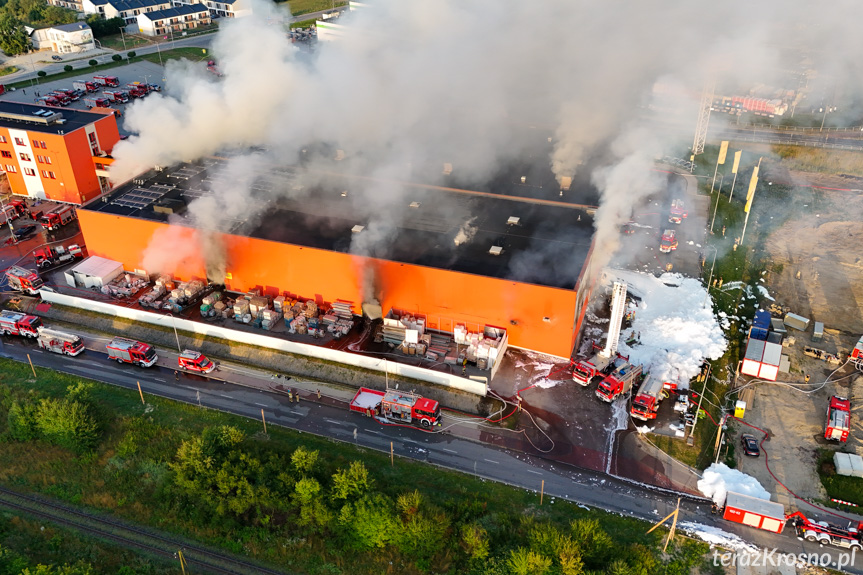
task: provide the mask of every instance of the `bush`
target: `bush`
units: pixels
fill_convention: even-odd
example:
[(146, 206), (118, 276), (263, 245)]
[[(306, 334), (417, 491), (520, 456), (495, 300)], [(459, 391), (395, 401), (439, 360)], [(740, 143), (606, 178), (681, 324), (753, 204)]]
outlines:
[(93, 449), (98, 442), (100, 433), (98, 424), (87, 408), (85, 404), (79, 401), (64, 399), (42, 399), (36, 409), (36, 424), (41, 435), (45, 440), (56, 445), (82, 453)]
[(98, 65), (98, 61), (94, 59), (90, 59), (88, 63), (90, 66), (94, 66)]
[(112, 60), (116, 62), (120, 62), (122, 60), (122, 56), (118, 54), (115, 54), (112, 56)]
[(41, 70), (37, 72), (37, 76), (41, 77), (45, 78), (43, 77), (47, 76), (47, 72)]
[(64, 71), (69, 72), (73, 71), (73, 66), (71, 65), (65, 65), (64, 67)]
[(28, 403), (24, 404), (14, 401), (10, 407), (7, 416), (7, 422), (10, 436), (17, 441), (28, 441), (38, 438), (38, 431), (34, 406)]
[(130, 60), (136, 56), (136, 52), (134, 51), (130, 51), (128, 54), (128, 56), (129, 60)]

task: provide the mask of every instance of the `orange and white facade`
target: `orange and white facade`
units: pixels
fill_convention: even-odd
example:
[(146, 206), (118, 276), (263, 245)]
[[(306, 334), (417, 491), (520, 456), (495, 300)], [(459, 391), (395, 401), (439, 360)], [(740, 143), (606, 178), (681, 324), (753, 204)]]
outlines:
[(53, 108), (47, 106), (0, 101), (0, 168), (6, 173), (13, 194), (26, 197), (80, 205), (97, 197), (109, 189), (107, 167), (112, 161), (110, 154), (120, 137), (115, 116), (111, 113), (102, 113)]

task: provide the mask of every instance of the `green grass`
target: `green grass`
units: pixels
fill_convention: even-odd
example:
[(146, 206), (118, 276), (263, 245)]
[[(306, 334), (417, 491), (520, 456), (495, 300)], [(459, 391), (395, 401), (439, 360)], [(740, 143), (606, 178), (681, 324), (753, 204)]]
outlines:
[(310, 19), (308, 20), (304, 20), (291, 23), (290, 26), (291, 29), (302, 28), (308, 28), (316, 24), (317, 19)]
[(16, 566), (27, 565), (32, 573), (37, 564), (47, 565), (82, 564), (91, 566), (93, 574), (106, 575), (172, 575), (177, 572), (177, 565), (157, 556), (145, 556), (122, 547), (118, 547), (67, 528), (61, 527), (41, 519), (36, 519), (21, 513), (0, 509), (0, 551), (0, 572), (4, 572), (3, 568), (14, 562)]
[(337, 7), (346, 6), (348, 2), (341, 0), (333, 2), (332, 0), (288, 0), (288, 4), (292, 15), (295, 16), (327, 10)]
[(859, 506), (863, 506), (863, 478), (837, 475), (833, 461), (834, 451), (826, 449), (818, 449), (818, 456), (817, 471), (828, 496), (828, 500), (823, 503), (827, 505), (856, 512), (860, 510), (829, 501), (829, 497), (853, 503)]
[(182, 47), (166, 50), (161, 50), (161, 56), (158, 52), (154, 53), (136, 56), (135, 60), (146, 60), (153, 63), (159, 64), (161, 59), (162, 64), (169, 60), (185, 58), (194, 62), (206, 60), (210, 57), (205, 51), (206, 49), (191, 47)]
[(9, 66), (1, 68), (0, 69), (0, 76), (4, 76), (15, 73), (19, 70), (17, 67), (13, 66)]
[[(490, 573), (483, 567), (469, 570), (458, 542), (458, 526), (476, 522), (488, 530), (493, 562), (506, 562), (512, 548), (531, 545), (528, 534), (533, 525), (551, 525), (566, 533), (572, 520), (593, 517), (615, 542), (615, 557), (638, 563), (643, 552), (656, 561), (670, 561), (668, 573), (688, 573), (692, 566), (702, 562), (707, 546), (679, 539), (667, 556), (660, 556), (658, 545), (662, 532), (646, 533), (646, 523), (594, 510), (589, 511), (560, 500), (539, 505), (539, 494), (397, 458), (391, 467), (389, 455), (271, 425), (267, 436), (261, 433), (261, 422), (146, 395), (147, 407), (143, 406), (136, 390), (128, 390), (94, 382), (93, 396), (105, 430), (99, 447), (94, 453), (78, 457), (62, 448), (38, 442), (12, 442), (6, 434), (6, 412), (13, 399), (64, 396), (66, 387), (82, 379), (39, 368), (34, 382), (28, 365), (0, 358), (0, 482), (15, 489), (36, 491), (76, 504), (113, 513), (128, 520), (186, 536), (292, 570), (309, 573), (415, 573), (431, 571), (441, 573)], [(207, 512), (173, 486), (170, 467), (181, 441), (200, 435), (206, 426), (232, 425), (245, 432), (243, 451), (258, 459), (274, 455), (287, 458), (298, 446), (321, 452), (321, 459), (313, 474), (325, 484), (332, 473), (359, 459), (369, 470), (376, 492), (396, 496), (416, 489), (455, 526), (447, 533), (444, 547), (429, 564), (419, 564), (391, 546), (377, 551), (355, 551), (346, 556), (339, 544), (339, 531), (320, 534), (298, 528), (293, 515), (269, 517), (263, 523), (244, 516), (207, 517)]]
[(152, 44), (153, 43), (139, 36), (127, 34), (124, 35), (116, 34), (114, 35), (106, 36), (99, 39), (99, 42), (103, 48), (120, 51), (131, 50)]

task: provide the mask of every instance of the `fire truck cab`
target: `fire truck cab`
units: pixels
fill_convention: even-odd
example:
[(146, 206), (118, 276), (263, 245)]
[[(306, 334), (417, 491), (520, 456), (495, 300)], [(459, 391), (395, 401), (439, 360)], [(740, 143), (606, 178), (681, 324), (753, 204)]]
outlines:
[(669, 220), (670, 223), (679, 224), (687, 217), (687, 213), (684, 206), (684, 202), (680, 199), (674, 199), (671, 204)]
[(863, 336), (858, 341), (851, 353), (850, 360), (855, 367), (859, 370), (863, 371)]
[(676, 231), (672, 229), (669, 229), (664, 231), (662, 235), (660, 244), (659, 251), (663, 253), (669, 253), (677, 249), (678, 245), (678, 241), (676, 238)]
[(598, 352), (603, 349), (594, 344), (593, 349), (597, 351), (591, 359), (577, 361), (572, 367), (572, 380), (585, 387), (589, 385), (592, 379), (597, 376), (603, 374), (611, 363), (611, 357), (606, 357)]
[(31, 295), (39, 295), (39, 289), (45, 284), (37, 272), (13, 265), (6, 270), (6, 274), (7, 284), (11, 289), (27, 293)]
[(212, 372), (215, 368), (215, 364), (201, 353), (188, 349), (183, 351), (178, 358), (178, 364), (181, 369), (205, 374)]
[(648, 375), (648, 376), (641, 385), (633, 400), (630, 412), (633, 417), (644, 421), (656, 419), (659, 405), (663, 398), (664, 390), (664, 383), (662, 379)]
[(94, 82), (100, 85), (111, 87), (115, 87), (119, 86), (119, 81), (118, 77), (97, 75), (93, 79)]
[(370, 416), (376, 414), (388, 419), (404, 423), (419, 425), (426, 428), (441, 424), (441, 416), (440, 407), (437, 401), (422, 397), (413, 393), (396, 390), (379, 391), (360, 387), (350, 404), (350, 409)]
[(787, 520), (791, 520), (797, 533), (798, 538), (812, 542), (859, 550), (863, 549), (863, 543), (860, 532), (863, 527), (863, 523), (851, 524), (844, 528), (821, 521), (816, 522), (808, 519), (799, 511), (788, 516)]
[(601, 381), (596, 390), (596, 394), (599, 399), (608, 403), (612, 402), (620, 396), (628, 394), (635, 383), (642, 374), (642, 366), (633, 366), (626, 360), (622, 358), (618, 358), (614, 363), (615, 367), (613, 371), (609, 374)]
[(825, 433), (825, 439), (835, 441), (846, 442), (849, 434), (851, 414), (850, 409), (850, 402), (847, 398), (836, 396), (832, 396), (829, 403), (827, 413)]
[(40, 223), (44, 230), (54, 231), (76, 219), (76, 213), (74, 208), (69, 205), (61, 205), (53, 208), (43, 214), (40, 219)]
[(36, 338), (39, 334), (39, 329), (42, 325), (42, 321), (39, 317), (11, 311), (7, 310), (3, 310), (0, 314), (0, 332), (3, 335), (18, 335), (30, 338)]

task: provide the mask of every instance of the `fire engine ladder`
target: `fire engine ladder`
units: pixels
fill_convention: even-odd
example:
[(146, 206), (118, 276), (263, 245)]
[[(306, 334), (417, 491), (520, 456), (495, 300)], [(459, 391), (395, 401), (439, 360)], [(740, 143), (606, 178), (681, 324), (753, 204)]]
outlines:
[(627, 284), (621, 281), (616, 281), (613, 286), (611, 309), (611, 315), (609, 323), (609, 329), (606, 346), (599, 354), (606, 358), (611, 358), (617, 352), (621, 327), (626, 306)]

